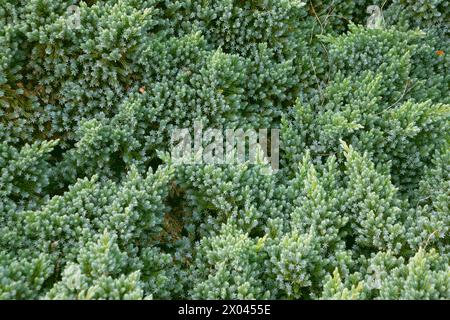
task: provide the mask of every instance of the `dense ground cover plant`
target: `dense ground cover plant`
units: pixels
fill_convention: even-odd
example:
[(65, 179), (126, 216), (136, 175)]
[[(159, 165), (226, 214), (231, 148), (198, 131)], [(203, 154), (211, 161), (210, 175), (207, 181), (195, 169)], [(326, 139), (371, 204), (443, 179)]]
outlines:
[[(0, 299), (450, 299), (450, 173), (448, 20), (450, 11), (445, 0), (340, 1), (260, 0), (112, 0), (108, 1), (0, 0)], [(191, 128), (197, 120), (209, 128), (275, 128), (280, 130), (280, 170), (274, 173), (266, 161), (220, 165), (174, 163), (168, 156), (173, 128)], [(375, 29), (366, 27), (368, 5), (379, 5), (385, 17)], [(75, 24), (67, 9), (76, 4), (79, 24)]]

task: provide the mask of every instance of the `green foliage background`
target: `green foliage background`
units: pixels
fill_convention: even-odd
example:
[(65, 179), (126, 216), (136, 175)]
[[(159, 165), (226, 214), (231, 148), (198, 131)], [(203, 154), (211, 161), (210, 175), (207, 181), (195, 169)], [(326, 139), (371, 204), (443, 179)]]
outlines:
[[(449, 41), (449, 4), (446, 0), (388, 0), (384, 1), (296, 0), (116, 0), (106, 1), (0, 0), (0, 299), (450, 299), (450, 228)], [(281, 171), (268, 176), (268, 164), (180, 165), (167, 160), (171, 130), (178, 127), (189, 128), (199, 119), (205, 127), (281, 129)], [(367, 29), (367, 8), (372, 3), (381, 6), (385, 20), (382, 29)], [(66, 8), (79, 5), (80, 29), (71, 26)]]

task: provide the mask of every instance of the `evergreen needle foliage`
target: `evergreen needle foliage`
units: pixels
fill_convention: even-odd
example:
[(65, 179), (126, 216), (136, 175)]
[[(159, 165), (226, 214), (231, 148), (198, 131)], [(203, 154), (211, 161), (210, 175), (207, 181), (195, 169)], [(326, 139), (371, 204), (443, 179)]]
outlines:
[[(389, 0), (385, 1), (295, 0), (0, 0), (0, 299), (450, 299), (450, 187), (449, 2), (444, 0)], [(184, 164), (169, 161), (171, 131), (176, 128), (192, 128), (197, 120), (206, 128), (275, 128), (280, 130), (280, 170), (272, 174), (268, 163)], [(384, 17), (375, 28), (367, 28), (368, 5), (378, 5)], [(75, 18), (67, 9), (76, 4)]]

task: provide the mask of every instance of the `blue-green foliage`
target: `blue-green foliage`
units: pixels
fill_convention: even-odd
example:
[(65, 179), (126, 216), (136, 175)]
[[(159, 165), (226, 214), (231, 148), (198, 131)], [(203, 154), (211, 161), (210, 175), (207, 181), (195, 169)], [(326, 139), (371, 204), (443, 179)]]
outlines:
[[(450, 171), (448, 7), (445, 0), (342, 1), (314, 0), (206, 0), (20, 1), (0, 0), (0, 299), (450, 299), (449, 205)], [(232, 129), (280, 128), (280, 170), (275, 172), (258, 156), (258, 163), (208, 164), (182, 164), (169, 160), (171, 134), (175, 128), (192, 128), (197, 121), (205, 128)], [(382, 6), (384, 21), (378, 29), (366, 28), (369, 4)], [(80, 26), (75, 26), (67, 10), (70, 5), (78, 5)]]

